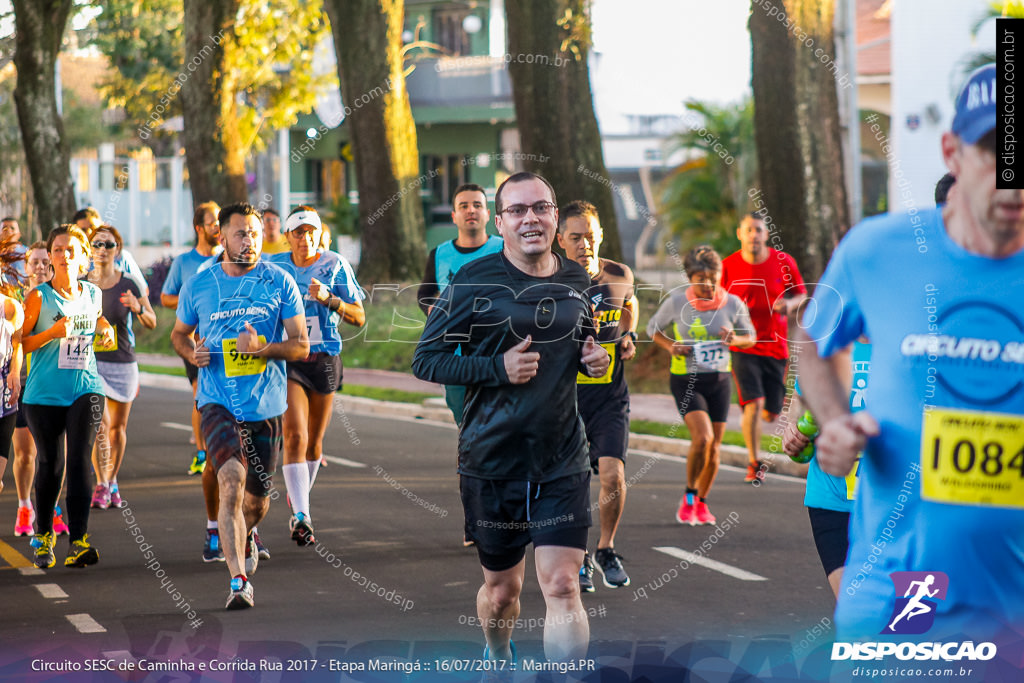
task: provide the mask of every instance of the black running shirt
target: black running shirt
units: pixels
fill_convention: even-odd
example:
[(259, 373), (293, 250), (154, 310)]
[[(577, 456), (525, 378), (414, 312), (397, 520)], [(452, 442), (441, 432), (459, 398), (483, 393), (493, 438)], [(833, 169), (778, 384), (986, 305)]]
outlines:
[[(583, 426), (577, 412), (576, 380), (583, 344), (587, 336), (596, 336), (590, 305), (583, 295), (591, 282), (583, 267), (556, 254), (561, 267), (551, 278), (532, 277), (515, 268), (502, 253), (485, 256), (462, 267), (431, 312), (414, 356), (413, 371), (418, 378), (443, 384), (468, 386), (459, 442), (459, 473), (486, 479), (518, 480), (539, 483), (586, 471), (590, 465)], [(538, 374), (525, 384), (511, 385), (505, 372), (503, 354), (530, 334), (532, 343), (528, 350), (540, 353)]]

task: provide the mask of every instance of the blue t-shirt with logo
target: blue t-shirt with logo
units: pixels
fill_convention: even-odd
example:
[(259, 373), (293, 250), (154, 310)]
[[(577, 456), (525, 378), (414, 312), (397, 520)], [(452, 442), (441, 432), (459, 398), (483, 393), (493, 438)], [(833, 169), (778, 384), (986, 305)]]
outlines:
[[(804, 502), (804, 506), (843, 512), (852, 512), (859, 462), (847, 477), (839, 477), (822, 472), (816, 457), (811, 459), (808, 470)], [(856, 342), (852, 352), (852, 377), (849, 401), (851, 412), (857, 412), (866, 408), (871, 352), (871, 345)]]
[(859, 485), (850, 526), (851, 544), (835, 618), (840, 636), (876, 639), (891, 620), (897, 592), (890, 574), (897, 571), (942, 572), (949, 576), (948, 593), (937, 605), (927, 638), (993, 638), (1024, 625), (1024, 307), (1024, 251), (997, 260), (968, 252), (949, 238), (939, 209), (868, 219), (852, 230), (836, 250), (803, 320), (821, 355), (828, 357), (863, 335), (872, 341), (871, 413), (880, 424), (880, 436), (870, 439), (860, 461)]
[(324, 352), (334, 356), (342, 351), (342, 338), (338, 328), (341, 318), (339, 313), (331, 310), (325, 305), (315, 300), (309, 293), (310, 282), (314, 278), (329, 288), (332, 296), (336, 296), (346, 303), (352, 304), (362, 300), (365, 296), (347, 259), (334, 252), (320, 249), (316, 262), (307, 267), (295, 266), (291, 251), (267, 256), (268, 261), (280, 267), (295, 279), (304, 300), (307, 330), (310, 342), (310, 353)]
[(282, 341), (285, 320), (303, 313), (302, 299), (294, 279), (277, 266), (260, 260), (252, 270), (239, 277), (228, 276), (219, 264), (198, 273), (185, 284), (181, 291), (177, 312), (177, 318), (187, 325), (196, 326), (196, 332), (210, 350), (210, 365), (200, 368), (196, 398), (199, 407), (212, 403), (227, 407), (239, 420), (258, 421), (283, 414), (287, 406), (285, 360), (259, 358), (237, 352), (237, 339), (247, 321), (261, 338), (260, 345)]
[[(183, 286), (198, 270), (200, 265), (212, 257), (203, 255), (196, 248), (181, 254), (174, 258), (163, 285), (162, 293), (173, 296), (178, 294)], [(214, 252), (215, 257), (219, 252), (221, 247), (217, 247)]]

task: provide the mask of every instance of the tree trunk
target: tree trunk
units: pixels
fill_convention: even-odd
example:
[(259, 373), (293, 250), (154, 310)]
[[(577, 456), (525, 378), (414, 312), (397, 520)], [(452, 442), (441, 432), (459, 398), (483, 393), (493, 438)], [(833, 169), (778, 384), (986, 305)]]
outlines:
[(623, 260), (612, 193), (612, 182), (604, 163), (600, 134), (593, 106), (588, 60), (590, 45), (590, 0), (531, 0), (505, 3), (511, 59), (509, 66), (517, 122), (526, 169), (544, 176), (554, 186), (560, 206), (574, 199), (585, 199), (597, 207), (604, 234), (601, 256), (617, 261)]
[[(836, 242), (850, 226), (843, 167), (833, 31), (834, 0), (786, 0), (780, 3), (785, 9), (792, 31), (754, 2), (749, 23), (752, 46), (752, 82), (755, 104), (755, 130), (762, 195), (751, 195), (751, 199), (763, 202), (763, 210), (772, 218), (770, 229), (778, 231), (778, 241), (769, 238), (770, 246), (780, 246), (796, 259), (807, 282), (815, 282), (824, 270)], [(821, 49), (817, 54), (831, 57), (824, 65), (814, 51)]]
[(70, 153), (61, 118), (58, 114), (55, 87), (55, 66), (73, 0), (14, 0), (16, 28), (16, 47), (14, 59), (17, 71), (17, 86), (14, 94), (23, 146), (37, 208), (40, 232), (45, 236), (56, 225), (69, 222), (76, 208), (70, 170)]
[(226, 51), (231, 48), (234, 37), (234, 23), (238, 8), (238, 0), (184, 0), (185, 64), (175, 83), (180, 83), (184, 124), (182, 134), (194, 207), (211, 200), (223, 204), (248, 200), (244, 163), (245, 155), (238, 129), (235, 87), (231, 76), (224, 68)]
[(360, 280), (372, 283), (416, 280), (420, 277), (426, 253), (420, 192), (424, 179), (420, 176), (416, 131), (405, 83), (401, 53), (404, 0), (325, 0), (324, 5), (330, 20), (337, 56), (342, 98), (345, 104), (359, 192), (359, 215), (362, 249), (359, 271)]

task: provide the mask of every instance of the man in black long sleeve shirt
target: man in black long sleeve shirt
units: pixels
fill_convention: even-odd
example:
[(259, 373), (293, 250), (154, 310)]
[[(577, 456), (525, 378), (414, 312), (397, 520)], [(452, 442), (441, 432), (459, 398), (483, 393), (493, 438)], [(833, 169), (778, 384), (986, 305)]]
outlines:
[(529, 172), (511, 175), (499, 188), (495, 198), (496, 224), (504, 240), (503, 252), (475, 260), (458, 271), (443, 300), (432, 311), (414, 357), (413, 372), (424, 380), (468, 386), (459, 442), (460, 487), (468, 526), (472, 527), (485, 579), (477, 597), (477, 609), (487, 642), (487, 657), (512, 660), (511, 631), (519, 612), (519, 596), (525, 573), (525, 547), (532, 542), (549, 618), (544, 638), (547, 657), (555, 661), (585, 656), (590, 630), (580, 597), (577, 575), (583, 559), (589, 524), (589, 461), (584, 430), (576, 408), (576, 371), (599, 377), (608, 370), (608, 353), (596, 343), (590, 307), (583, 295), (591, 281), (582, 267), (551, 252), (557, 221), (554, 191), (546, 180)]

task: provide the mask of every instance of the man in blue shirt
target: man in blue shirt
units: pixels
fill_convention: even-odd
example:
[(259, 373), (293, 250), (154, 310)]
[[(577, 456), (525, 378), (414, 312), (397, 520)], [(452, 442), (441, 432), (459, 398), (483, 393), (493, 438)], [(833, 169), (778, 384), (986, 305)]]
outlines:
[(200, 368), (197, 392), (197, 401), (209, 457), (216, 472), (220, 499), (219, 524), (225, 559), (232, 577), (227, 609), (244, 609), (253, 605), (253, 590), (249, 578), (256, 568), (259, 557), (251, 531), (268, 512), (273, 476), (282, 446), (281, 416), (286, 410), (285, 361), (302, 359), (310, 352), (302, 298), (294, 279), (279, 268), (261, 260), (262, 225), (255, 208), (246, 203), (229, 205), (220, 211), (221, 241), (226, 259), (189, 279), (181, 291), (172, 341), (178, 354)]
[[(894, 633), (909, 580), (937, 577), (942, 590), (932, 603), (927, 640), (1019, 642), (1024, 634), (1024, 417), (1024, 314), (1024, 190), (997, 189), (996, 68), (991, 64), (974, 72), (957, 99), (952, 131), (942, 134), (941, 152), (956, 181), (944, 207), (869, 219), (853, 229), (838, 247), (803, 319), (803, 339), (813, 339), (818, 352), (801, 358), (801, 383), (821, 430), (816, 442), (818, 462), (824, 472), (844, 477), (861, 451), (858, 491), (850, 527), (850, 550), (837, 606), (836, 623), (841, 638), (879, 640)], [(863, 333), (872, 341), (871, 409), (852, 413), (838, 378), (845, 361), (840, 351)]]

